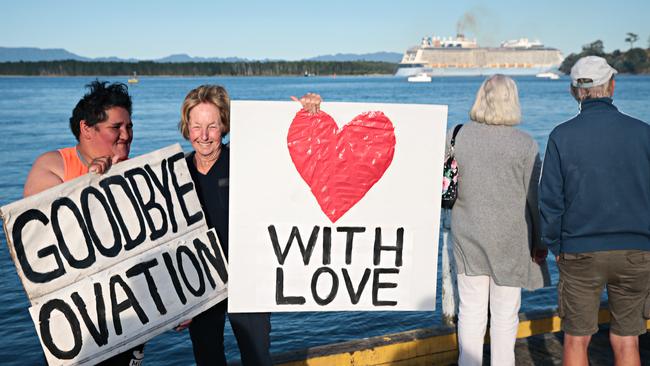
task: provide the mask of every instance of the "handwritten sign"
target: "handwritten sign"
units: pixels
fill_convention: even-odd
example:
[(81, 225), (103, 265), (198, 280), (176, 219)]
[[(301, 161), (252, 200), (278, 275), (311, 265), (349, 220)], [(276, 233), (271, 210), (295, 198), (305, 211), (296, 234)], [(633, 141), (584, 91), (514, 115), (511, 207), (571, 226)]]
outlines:
[(294, 102), (234, 101), (231, 106), (232, 134), (230, 185), (230, 255), (229, 312), (284, 311), (395, 310), (433, 310), (435, 306), (436, 275), (441, 185), (447, 106), (390, 104), (322, 103), (320, 115), (309, 116)]
[(180, 145), (175, 145), (117, 164), (105, 175), (89, 174), (1, 208), (7, 242), (19, 276), (31, 303), (30, 312), (49, 364), (78, 365), (96, 363), (138, 345), (196, 315), (227, 297), (227, 265), (215, 232), (208, 229)]

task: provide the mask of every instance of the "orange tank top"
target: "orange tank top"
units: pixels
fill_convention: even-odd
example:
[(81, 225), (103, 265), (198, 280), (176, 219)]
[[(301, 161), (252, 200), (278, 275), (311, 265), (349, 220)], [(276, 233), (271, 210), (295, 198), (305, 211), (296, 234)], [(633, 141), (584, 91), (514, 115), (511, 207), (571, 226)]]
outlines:
[(68, 181), (88, 173), (88, 167), (81, 161), (77, 152), (76, 147), (69, 147), (58, 150), (62, 157), (64, 162), (64, 182)]

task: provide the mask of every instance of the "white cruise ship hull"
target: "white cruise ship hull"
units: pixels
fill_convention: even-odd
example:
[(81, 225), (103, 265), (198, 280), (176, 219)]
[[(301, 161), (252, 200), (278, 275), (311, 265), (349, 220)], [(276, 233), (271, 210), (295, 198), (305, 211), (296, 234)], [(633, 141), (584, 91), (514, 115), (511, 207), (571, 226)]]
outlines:
[(545, 72), (551, 71), (557, 69), (553, 67), (541, 66), (540, 67), (514, 68), (491, 68), (487, 67), (483, 68), (442, 68), (420, 67), (399, 67), (395, 75), (397, 77), (408, 77), (423, 73), (433, 77), (458, 76), (486, 76), (496, 74), (500, 74), (512, 76), (517, 76), (534, 75)]

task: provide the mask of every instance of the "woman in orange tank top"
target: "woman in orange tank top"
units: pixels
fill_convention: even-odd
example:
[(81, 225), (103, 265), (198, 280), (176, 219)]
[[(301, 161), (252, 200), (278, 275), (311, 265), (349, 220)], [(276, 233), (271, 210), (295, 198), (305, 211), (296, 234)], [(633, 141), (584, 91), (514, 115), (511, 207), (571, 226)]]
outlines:
[(63, 181), (66, 182), (73, 179), (88, 173), (88, 166), (81, 160), (76, 147), (70, 147), (64, 148), (58, 150), (63, 160), (64, 174)]

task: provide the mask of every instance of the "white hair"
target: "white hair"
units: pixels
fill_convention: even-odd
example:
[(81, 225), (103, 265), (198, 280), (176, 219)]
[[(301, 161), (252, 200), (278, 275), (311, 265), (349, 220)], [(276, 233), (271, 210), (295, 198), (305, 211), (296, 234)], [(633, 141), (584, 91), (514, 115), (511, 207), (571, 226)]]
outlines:
[(470, 119), (474, 121), (491, 125), (517, 125), (521, 120), (521, 113), (517, 87), (514, 81), (508, 76), (497, 74), (490, 77), (483, 82), (477, 93), (475, 101), (469, 113)]

